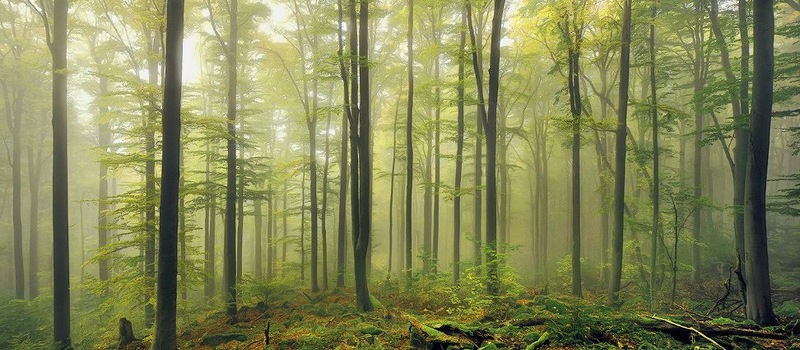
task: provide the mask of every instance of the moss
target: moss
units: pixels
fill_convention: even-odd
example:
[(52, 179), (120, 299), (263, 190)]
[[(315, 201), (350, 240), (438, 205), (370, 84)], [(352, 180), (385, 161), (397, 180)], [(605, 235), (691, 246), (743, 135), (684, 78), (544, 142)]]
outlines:
[(232, 341), (237, 341), (242, 342), (247, 340), (246, 335), (239, 333), (219, 333), (215, 334), (208, 334), (203, 336), (201, 340), (202, 345), (216, 346)]
[(385, 332), (381, 329), (372, 324), (367, 323), (363, 323), (358, 326), (358, 328), (360, 333), (370, 335), (379, 335), (384, 333)]

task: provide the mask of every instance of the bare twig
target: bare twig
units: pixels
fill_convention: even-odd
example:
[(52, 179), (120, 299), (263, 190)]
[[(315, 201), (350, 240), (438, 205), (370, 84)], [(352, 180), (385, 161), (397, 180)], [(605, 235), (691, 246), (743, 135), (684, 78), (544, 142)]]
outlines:
[(719, 349), (725, 350), (725, 348), (717, 342), (711, 338), (707, 336), (695, 328), (693, 327), (689, 327), (681, 325), (673, 321), (653, 315), (654, 316), (649, 316), (650, 318), (661, 321), (686, 330), (692, 331), (699, 335), (708, 341), (713, 345)]

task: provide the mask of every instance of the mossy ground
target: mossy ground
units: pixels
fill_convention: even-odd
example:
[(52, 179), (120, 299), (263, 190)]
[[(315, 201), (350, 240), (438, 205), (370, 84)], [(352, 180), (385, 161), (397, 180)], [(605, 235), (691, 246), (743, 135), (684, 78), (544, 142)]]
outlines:
[[(665, 333), (645, 329), (643, 324), (658, 322), (647, 318), (647, 313), (634, 310), (617, 310), (602, 305), (600, 300), (593, 302), (573, 298), (542, 295), (530, 290), (512, 296), (473, 299), (463, 298), (449, 289), (409, 293), (400, 285), (383, 285), (373, 289), (373, 295), (382, 305), (369, 313), (358, 313), (355, 309), (354, 292), (348, 288), (312, 295), (296, 292), (286, 293), (255, 306), (246, 306), (241, 309), (236, 322), (232, 324), (223, 313), (213, 314), (189, 325), (179, 337), (180, 348), (189, 349), (376, 349), (448, 348), (441, 344), (451, 344), (449, 348), (548, 349), (705, 349), (714, 347), (698, 336), (688, 341), (676, 339)], [(786, 341), (751, 338), (747, 341), (732, 339), (719, 339), (728, 344), (750, 344), (745, 348), (781, 349), (800, 348), (800, 339), (788, 332)], [(243, 334), (246, 340), (231, 340), (214, 346), (201, 344), (203, 340), (218, 334)], [(489, 334), (493, 339), (470, 344), (468, 336), (445, 334), (442, 330), (458, 329), (465, 334)], [(413, 336), (415, 329), (424, 331), (427, 343)], [(266, 348), (264, 330), (269, 321), (270, 345)]]

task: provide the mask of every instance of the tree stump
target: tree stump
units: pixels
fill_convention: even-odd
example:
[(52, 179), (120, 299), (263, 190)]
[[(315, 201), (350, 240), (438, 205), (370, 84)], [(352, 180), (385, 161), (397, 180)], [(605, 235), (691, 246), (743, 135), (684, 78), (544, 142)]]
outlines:
[(134, 335), (131, 322), (125, 318), (121, 318), (119, 321), (119, 348), (123, 348), (129, 344), (137, 340)]

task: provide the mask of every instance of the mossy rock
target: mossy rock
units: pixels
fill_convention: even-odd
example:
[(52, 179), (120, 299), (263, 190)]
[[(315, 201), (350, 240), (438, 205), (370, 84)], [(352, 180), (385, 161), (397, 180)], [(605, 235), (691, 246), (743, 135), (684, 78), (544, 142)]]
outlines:
[[(534, 350), (543, 345), (548, 341), (549, 341), (550, 334), (549, 332), (545, 332), (541, 334), (540, 334), (537, 339), (528, 345), (526, 346), (525, 350)], [(532, 332), (529, 336), (533, 335), (533, 333)], [(526, 336), (527, 340), (528, 336)]]
[(379, 328), (372, 324), (367, 323), (363, 323), (358, 326), (358, 328), (360, 333), (367, 335), (371, 335), (375, 336), (383, 334), (384, 332), (383, 330)]
[(217, 346), (232, 341), (237, 341), (242, 342), (247, 340), (246, 335), (239, 333), (218, 333), (214, 334), (207, 334), (202, 337), (201, 341), (201, 345)]

